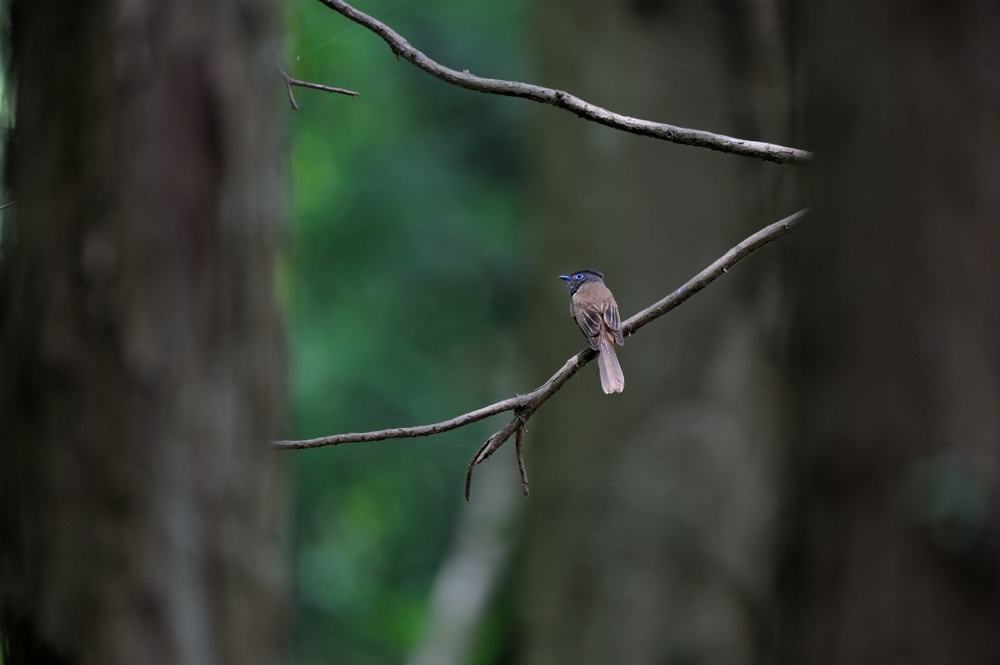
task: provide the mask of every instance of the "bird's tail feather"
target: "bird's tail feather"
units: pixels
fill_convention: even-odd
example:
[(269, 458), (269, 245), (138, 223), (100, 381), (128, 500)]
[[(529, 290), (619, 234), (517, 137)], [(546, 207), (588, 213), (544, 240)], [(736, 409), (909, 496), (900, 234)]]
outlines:
[(624, 377), (613, 347), (613, 342), (609, 339), (602, 336), (599, 342), (599, 354), (598, 361), (600, 377), (603, 390), (607, 394), (618, 392), (622, 392), (624, 388)]

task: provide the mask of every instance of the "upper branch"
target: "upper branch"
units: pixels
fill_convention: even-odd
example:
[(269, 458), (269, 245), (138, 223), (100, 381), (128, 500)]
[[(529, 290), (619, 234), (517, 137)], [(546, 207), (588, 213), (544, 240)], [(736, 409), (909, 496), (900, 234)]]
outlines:
[(341, 0), (319, 0), (325, 5), (375, 33), (388, 43), (393, 52), (435, 77), (460, 87), (481, 92), (524, 98), (567, 110), (581, 117), (619, 130), (680, 144), (696, 146), (727, 153), (753, 157), (777, 163), (801, 165), (811, 162), (812, 155), (807, 151), (769, 143), (745, 140), (705, 131), (679, 127), (621, 115), (587, 102), (566, 92), (520, 82), (478, 77), (466, 71), (453, 70), (431, 59), (386, 25)]

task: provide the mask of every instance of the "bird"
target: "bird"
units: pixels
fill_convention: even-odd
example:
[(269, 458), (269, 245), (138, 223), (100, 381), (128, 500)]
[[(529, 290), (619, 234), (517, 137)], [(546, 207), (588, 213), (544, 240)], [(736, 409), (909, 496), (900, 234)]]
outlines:
[(571, 314), (586, 337), (591, 348), (599, 353), (598, 362), (602, 388), (606, 394), (623, 392), (624, 386), (624, 377), (613, 347), (614, 343), (623, 346), (623, 338), (618, 307), (614, 297), (603, 281), (604, 276), (601, 272), (590, 269), (584, 269), (570, 275), (560, 275), (559, 279), (566, 281), (567, 289), (571, 297)]

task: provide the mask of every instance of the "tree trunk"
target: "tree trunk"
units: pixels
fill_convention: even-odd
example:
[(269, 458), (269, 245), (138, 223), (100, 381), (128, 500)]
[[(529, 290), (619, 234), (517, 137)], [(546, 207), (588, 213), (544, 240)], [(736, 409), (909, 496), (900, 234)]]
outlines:
[(0, 538), (2, 542), (4, 663), (157, 664), (274, 663), (278, 654), (286, 572), (281, 479), (268, 444), (280, 417), (284, 378), (282, 340), (273, 284), (276, 244), (284, 207), (280, 131), (276, 116), (284, 92), (273, 66), (281, 8), (272, 0), (65, 3), (48, 0), (14, 0), (11, 9), (15, 118), (9, 147), (8, 187), (17, 205), (8, 211), (4, 226), (0, 331), (3, 353), (0, 429)]
[[(772, 561), (780, 470), (778, 365), (770, 350), (775, 347), (776, 275), (761, 254), (668, 316), (645, 328), (617, 351), (626, 377), (623, 395), (603, 395), (594, 363), (568, 384), (532, 423), (526, 442), (532, 490), (520, 578), (521, 660), (526, 663), (751, 663), (770, 641)], [(536, 206), (541, 259), (532, 292), (539, 295), (530, 330), (538, 350), (539, 375), (547, 374), (586, 343), (569, 314), (569, 298), (557, 275), (588, 267), (603, 271), (625, 317), (668, 294), (752, 231), (779, 217), (766, 196), (780, 167), (633, 136), (576, 120), (559, 111), (541, 108)], [(773, 108), (781, 106), (780, 77), (769, 59), (777, 31), (762, 29), (761, 15), (731, 3), (590, 0), (584, 3), (544, 0), (536, 16), (541, 42), (541, 81), (625, 114), (779, 142)]]
[(1000, 15), (994, 2), (843, 2), (804, 3), (800, 28), (807, 86), (804, 113), (807, 147), (814, 150), (812, 218), (802, 234), (786, 245), (795, 304), (792, 393), (797, 399), (794, 443), (796, 487), (782, 587), (786, 618), (784, 663), (933, 663), (994, 664), (1000, 661), (1000, 492), (1000, 156)]

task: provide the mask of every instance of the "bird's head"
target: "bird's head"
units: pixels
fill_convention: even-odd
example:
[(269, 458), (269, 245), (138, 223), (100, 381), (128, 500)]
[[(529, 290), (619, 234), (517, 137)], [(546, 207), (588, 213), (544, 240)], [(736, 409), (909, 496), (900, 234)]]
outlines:
[(604, 276), (601, 272), (590, 269), (583, 269), (569, 275), (560, 275), (559, 279), (566, 281), (568, 291), (571, 296), (585, 283), (595, 281), (602, 282)]

